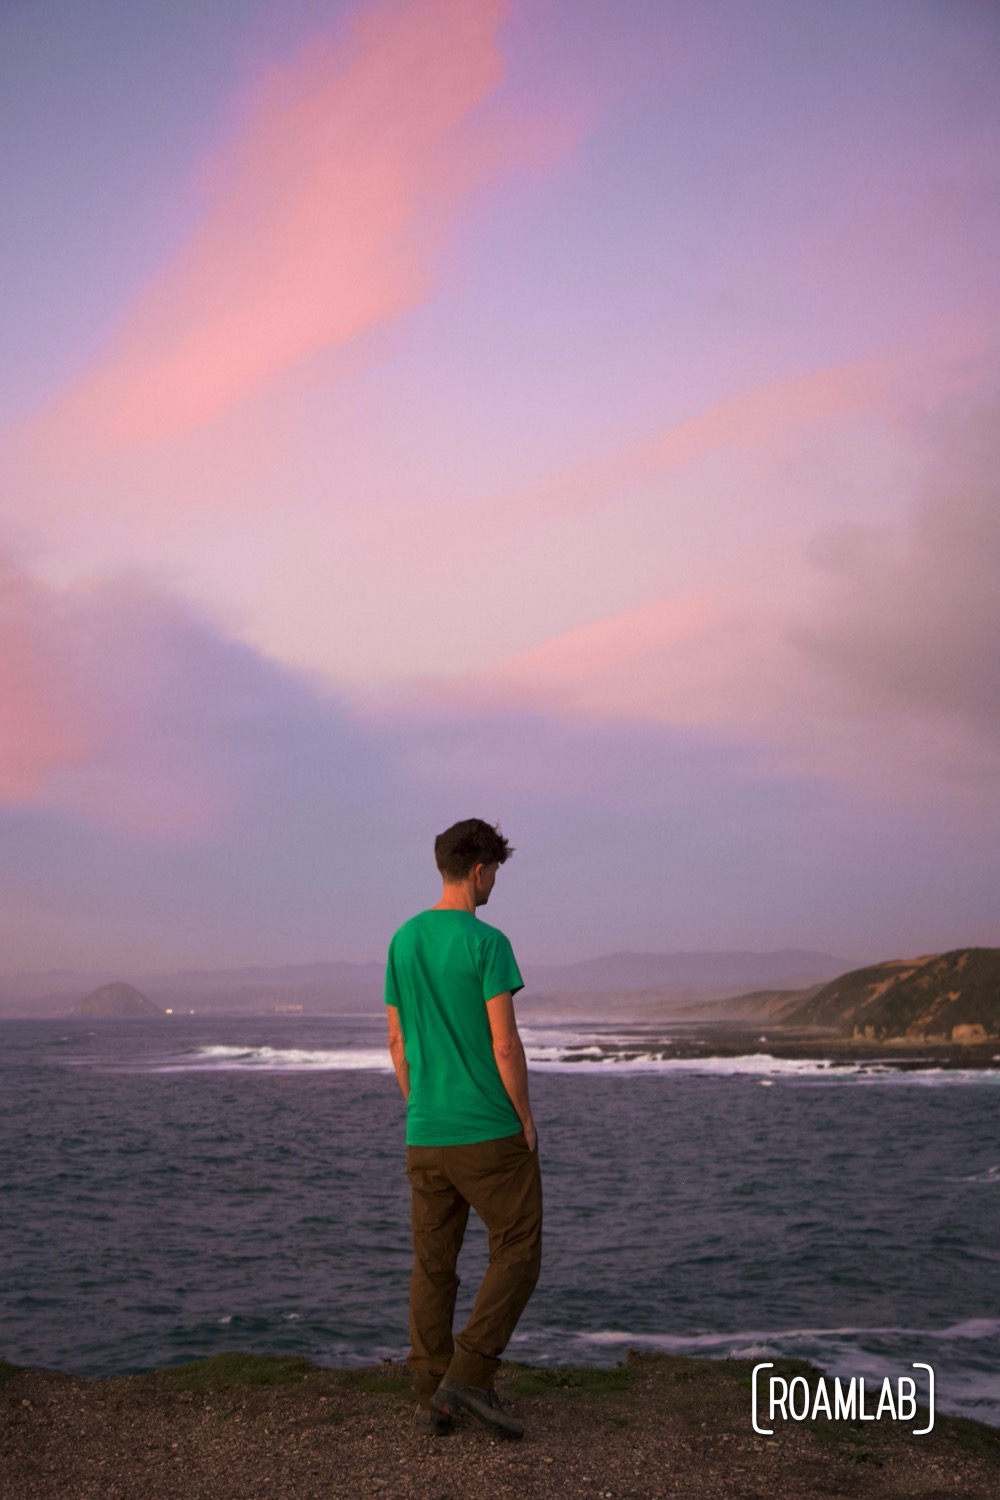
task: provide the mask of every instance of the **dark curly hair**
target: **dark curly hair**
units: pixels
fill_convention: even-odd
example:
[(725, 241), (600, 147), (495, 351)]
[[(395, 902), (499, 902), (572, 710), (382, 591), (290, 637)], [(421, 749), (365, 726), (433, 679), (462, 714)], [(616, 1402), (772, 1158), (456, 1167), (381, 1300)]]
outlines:
[(434, 847), (435, 859), (439, 872), (446, 881), (457, 882), (465, 879), (477, 864), (503, 863), (515, 852), (497, 826), (480, 819), (474, 818), (457, 822), (436, 837)]

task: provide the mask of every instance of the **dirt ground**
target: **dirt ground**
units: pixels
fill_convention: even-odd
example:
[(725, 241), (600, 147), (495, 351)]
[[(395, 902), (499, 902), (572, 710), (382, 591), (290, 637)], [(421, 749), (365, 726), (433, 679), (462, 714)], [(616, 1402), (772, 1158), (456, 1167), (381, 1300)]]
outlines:
[[(329, 1370), (300, 1360), (229, 1354), (153, 1374), (98, 1380), (0, 1365), (0, 1492), (5, 1500), (286, 1500), (492, 1500), (493, 1496), (649, 1500), (653, 1497), (758, 1497), (763, 1500), (827, 1497), (994, 1500), (1000, 1495), (1000, 1430), (938, 1414), (933, 1434), (914, 1438), (907, 1427), (872, 1422), (790, 1423), (772, 1437), (756, 1436), (751, 1427), (750, 1361), (689, 1359), (634, 1352), (614, 1370), (503, 1365), (497, 1390), (527, 1429), (521, 1442), (494, 1441), (469, 1424), (440, 1439), (418, 1435), (405, 1369), (392, 1363), (364, 1370)], [(775, 1373), (818, 1375), (798, 1362), (783, 1361)]]

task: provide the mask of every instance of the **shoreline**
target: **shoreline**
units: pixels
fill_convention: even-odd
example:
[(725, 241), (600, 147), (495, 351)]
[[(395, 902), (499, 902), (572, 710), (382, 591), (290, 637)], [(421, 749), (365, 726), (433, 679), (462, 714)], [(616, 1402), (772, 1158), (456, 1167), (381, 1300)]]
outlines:
[[(527, 1427), (521, 1442), (497, 1442), (468, 1424), (439, 1439), (417, 1434), (407, 1372), (399, 1363), (337, 1370), (299, 1359), (229, 1353), (147, 1374), (94, 1379), (0, 1364), (0, 1468), (16, 1500), (85, 1500), (196, 1500), (275, 1500), (365, 1500), (462, 1500), (478, 1494), (560, 1500), (583, 1496), (660, 1500), (670, 1497), (812, 1497), (823, 1492), (874, 1500), (989, 1499), (1000, 1488), (1000, 1430), (970, 1420), (938, 1414), (932, 1434), (916, 1438), (907, 1426), (853, 1420), (790, 1422), (772, 1437), (755, 1434), (751, 1421), (751, 1362), (633, 1352), (613, 1369), (572, 1366), (549, 1368), (503, 1362), (497, 1386), (503, 1400)], [(778, 1360), (774, 1371), (817, 1388), (822, 1371), (802, 1361)]]
[[(825, 1028), (791, 1028), (765, 1016), (703, 1017), (689, 1014), (653, 1016), (641, 1010), (629, 1015), (609, 1016), (607, 1011), (546, 1009), (535, 1001), (518, 1018), (528, 1036), (534, 1030), (576, 1030), (593, 1038), (586, 1044), (569, 1044), (562, 1061), (571, 1063), (597, 1060), (582, 1054), (585, 1047), (599, 1046), (603, 1056), (621, 1058), (633, 1053), (663, 1060), (692, 1060), (715, 1056), (725, 1058), (767, 1056), (782, 1060), (828, 1062), (836, 1066), (876, 1064), (901, 1071), (940, 1069), (1000, 1070), (1000, 1035), (969, 1041), (901, 1036), (882, 1038), (847, 1038)], [(266, 1011), (205, 1010), (194, 1018), (181, 1015), (178, 1020), (196, 1019), (201, 1023), (244, 1021), (275, 1023), (373, 1019), (367, 1010), (344, 1012), (311, 1012), (290, 1017)], [(20, 1023), (71, 1024), (69, 1016), (6, 1014), (0, 1008), (0, 1022)], [(156, 1028), (166, 1034), (170, 1028), (155, 1018)], [(116, 1018), (100, 1018), (99, 1025), (113, 1024)], [(135, 1018), (126, 1018), (124, 1024), (135, 1024)], [(151, 1024), (146, 1017), (139, 1024)]]
[[(624, 1061), (633, 1056), (665, 1061), (760, 1056), (781, 1060), (827, 1062), (834, 1067), (877, 1065), (900, 1071), (924, 1071), (934, 1069), (1000, 1071), (1000, 1037), (967, 1043), (899, 1037), (878, 1040), (836, 1037), (827, 1032), (786, 1029), (763, 1022), (753, 1025), (742, 1018), (731, 1023), (670, 1018), (662, 1022), (639, 1020), (624, 1021), (619, 1025), (606, 1020), (562, 1018), (529, 1021), (525, 1026), (575, 1026), (593, 1036), (592, 1042), (567, 1045), (560, 1060), (565, 1063), (599, 1061), (606, 1057)], [(601, 1059), (593, 1057), (593, 1046), (600, 1048)], [(610, 1033), (607, 1042), (599, 1040), (602, 1032)]]

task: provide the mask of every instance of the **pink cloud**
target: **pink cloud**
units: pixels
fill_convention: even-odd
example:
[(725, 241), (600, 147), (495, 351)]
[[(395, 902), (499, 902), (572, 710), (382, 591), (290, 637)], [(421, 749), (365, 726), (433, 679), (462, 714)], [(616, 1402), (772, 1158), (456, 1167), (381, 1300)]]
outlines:
[(33, 582), (8, 559), (0, 556), (0, 802), (13, 803), (28, 802), (37, 796), (51, 772), (80, 760), (90, 739), (74, 701), (72, 677), (60, 648), (60, 624), (55, 598)]
[(823, 368), (740, 391), (709, 405), (695, 415), (639, 441), (572, 466), (540, 486), (504, 502), (504, 517), (509, 521), (544, 515), (572, 514), (615, 498), (616, 494), (652, 474), (689, 464), (708, 454), (728, 448), (765, 449), (784, 443), (853, 411), (883, 405), (889, 394), (892, 368), (887, 358), (871, 357)]
[(402, 314), (428, 294), (434, 256), (463, 196), (499, 169), (545, 160), (568, 139), (563, 124), (482, 118), (477, 112), (501, 82), (504, 64), (496, 40), (506, 0), (387, 0), (362, 7), (342, 37), (316, 36), (288, 66), (272, 68), (244, 102), (242, 127), (211, 167), (208, 210), (189, 240), (138, 296), (110, 349), (50, 414), (78, 445), (115, 448), (173, 437), (223, 412), (307, 356), (343, 343)]
[(892, 801), (950, 795), (978, 810), (995, 801), (1000, 706), (994, 665), (1000, 630), (1000, 599), (995, 586), (1000, 544), (996, 503), (997, 415), (993, 407), (940, 427), (936, 453), (909, 508), (891, 525), (842, 524), (813, 536), (797, 591), (781, 595), (748, 575), (745, 584), (654, 600), (552, 637), (481, 672), (418, 684), (408, 711), (466, 709), (478, 714), (527, 713), (598, 723), (633, 720), (707, 730), (766, 748), (790, 773), (830, 775), (861, 784)]
[[(829, 777), (858, 786), (891, 804), (920, 804), (932, 790), (935, 799), (955, 795), (957, 811), (982, 811), (983, 774), (995, 775), (996, 759), (965, 720), (898, 711), (891, 701), (865, 705), (832, 664), (819, 663), (794, 605), (769, 606), (745, 594), (719, 592), (658, 600), (562, 634), (479, 673), (412, 684), (409, 693), (395, 692), (391, 710), (418, 720), (428, 713), (510, 717), (527, 714), (555, 723), (600, 726), (660, 726), (721, 737), (720, 742), (759, 748), (778, 772), (795, 777)], [(882, 643), (872, 640), (869, 652), (876, 659)], [(379, 714), (374, 697), (367, 710)]]
[[(48, 588), (0, 555), (0, 804), (59, 809), (115, 832), (172, 843), (196, 841), (226, 820), (236, 790), (232, 766), (221, 764), (206, 734), (198, 732), (197, 697), (214, 644), (212, 633), (182, 605), (137, 586), (110, 583), (61, 591)], [(231, 675), (238, 678), (246, 648), (232, 647)]]
[(429, 706), (472, 707), (482, 712), (531, 711), (552, 715), (598, 719), (642, 719), (679, 724), (739, 728), (741, 733), (758, 727), (766, 712), (761, 680), (774, 669), (780, 634), (779, 622), (751, 604), (720, 593), (703, 593), (660, 599), (558, 635), (475, 675), (419, 684), (414, 702)]

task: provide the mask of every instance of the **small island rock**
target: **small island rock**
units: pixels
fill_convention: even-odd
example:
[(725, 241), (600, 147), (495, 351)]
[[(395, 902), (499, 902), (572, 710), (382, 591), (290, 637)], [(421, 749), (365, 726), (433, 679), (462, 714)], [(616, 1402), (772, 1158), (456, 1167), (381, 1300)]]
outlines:
[(140, 1018), (154, 1016), (160, 1017), (165, 1013), (134, 987), (124, 982), (112, 982), (99, 987), (88, 994), (69, 1014), (73, 1017), (104, 1018)]

